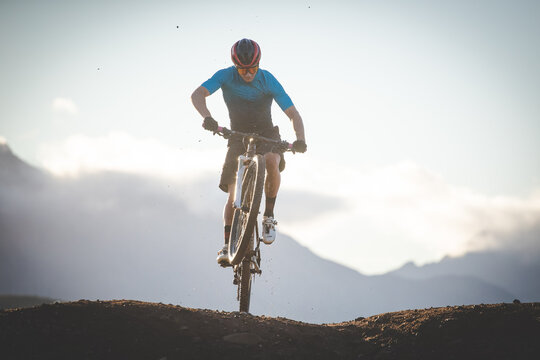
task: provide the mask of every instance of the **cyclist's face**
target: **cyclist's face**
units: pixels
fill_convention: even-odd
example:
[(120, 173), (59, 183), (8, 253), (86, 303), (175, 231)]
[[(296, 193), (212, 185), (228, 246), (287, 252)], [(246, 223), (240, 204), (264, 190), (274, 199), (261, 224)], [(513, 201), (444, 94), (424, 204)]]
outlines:
[(256, 74), (258, 70), (258, 66), (251, 69), (255, 69), (255, 72), (253, 73), (249, 72), (251, 71), (246, 71), (238, 72), (240, 76), (244, 81), (249, 83), (253, 81)]

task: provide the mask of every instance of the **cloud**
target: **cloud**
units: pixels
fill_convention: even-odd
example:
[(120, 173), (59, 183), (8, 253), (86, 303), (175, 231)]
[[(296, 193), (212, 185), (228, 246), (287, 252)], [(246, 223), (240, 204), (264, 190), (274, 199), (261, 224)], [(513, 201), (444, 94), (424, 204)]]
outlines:
[(104, 136), (94, 137), (79, 134), (71, 136), (61, 142), (43, 145), (39, 152), (40, 163), (49, 171), (59, 176), (75, 176), (81, 173), (112, 171), (179, 178), (186, 180), (195, 179), (208, 172), (216, 172), (220, 169), (224, 154), (215, 150), (175, 148), (162, 143), (152, 138), (137, 138), (125, 132), (112, 132)]
[(538, 208), (534, 209), (520, 209), (519, 212), (510, 212), (506, 211), (506, 222), (498, 226), (494, 226), (486, 227), (473, 236), (468, 242), (467, 246), (469, 250), (489, 250), (502, 251), (519, 255), (525, 261), (536, 261), (540, 260), (540, 222), (538, 212)]
[[(302, 190), (330, 194), (344, 199), (346, 205), (322, 216), (300, 223), (292, 223), (285, 218), (280, 220), (281, 228), (323, 257), (339, 261), (368, 274), (385, 272), (412, 260), (420, 264), (439, 260), (446, 255), (460, 255), (469, 251), (484, 250), (512, 246), (517, 249), (524, 249), (523, 244), (516, 244), (525, 238), (515, 235), (540, 225), (540, 193), (534, 193), (527, 197), (505, 196), (489, 196), (473, 190), (448, 183), (444, 178), (411, 161), (407, 161), (375, 169), (363, 170), (353, 167), (319, 163), (308, 158), (289, 166), (290, 172), (303, 172), (303, 182), (295, 176), (291, 185)], [(528, 243), (540, 248), (538, 239)]]
[(337, 211), (341, 211), (346, 210), (349, 206), (346, 200), (340, 197), (326, 194), (322, 194), (312, 191), (292, 190), (284, 189), (279, 192), (279, 200), (277, 209), (280, 216), (290, 222), (302, 222), (311, 221)]
[(73, 101), (73, 100), (66, 98), (58, 97), (53, 100), (52, 107), (55, 112), (71, 115), (75, 115), (78, 114), (79, 110), (77, 106)]
[[(307, 155), (287, 156), (287, 169), (282, 176), (282, 184), (276, 205), (276, 217), (279, 222), (279, 231), (290, 235), (319, 255), (345, 264), (367, 274), (382, 273), (396, 268), (409, 261), (420, 264), (437, 261), (447, 255), (459, 255), (472, 251), (513, 247), (519, 251), (540, 245), (534, 237), (521, 235), (540, 226), (540, 191), (525, 197), (507, 196), (491, 196), (463, 187), (453, 185), (440, 176), (412, 161), (405, 161), (383, 167), (366, 170), (354, 165), (346, 166), (311, 158)], [(177, 190), (194, 212), (215, 214), (219, 218), (225, 197), (216, 187), (224, 155), (224, 149), (209, 150), (204, 148), (183, 149), (169, 146), (151, 138), (140, 139), (123, 132), (114, 132), (100, 137), (74, 135), (62, 142), (43, 147), (40, 157), (44, 167), (59, 175), (75, 175), (86, 172), (117, 171), (173, 178), (183, 183)], [(529, 243), (526, 247), (522, 244), (527, 238)]]

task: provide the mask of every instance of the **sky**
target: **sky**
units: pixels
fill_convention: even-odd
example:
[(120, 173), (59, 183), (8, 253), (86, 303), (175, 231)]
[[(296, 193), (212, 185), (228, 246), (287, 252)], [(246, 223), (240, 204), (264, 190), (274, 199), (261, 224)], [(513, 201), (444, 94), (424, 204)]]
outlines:
[[(201, 119), (189, 100), (192, 91), (219, 69), (230, 66), (230, 46), (243, 37), (255, 39), (262, 48), (261, 67), (272, 72), (286, 89), (304, 120), (308, 153), (289, 156), (276, 209), (279, 228), (318, 254), (371, 275), (389, 271), (410, 260), (420, 264), (469, 251), (494, 247), (514, 232), (526, 231), (540, 222), (540, 44), (539, 1), (472, 0), (442, 1), (210, 1), (23, 1), (0, 2), (0, 79), (0, 135), (20, 157), (59, 176), (76, 176), (88, 171), (115, 170), (174, 178), (187, 184), (218, 176), (224, 156), (224, 141), (202, 130)], [(219, 90), (207, 100), (211, 113), (222, 125), (228, 125), (228, 114)], [(275, 103), (271, 111), (284, 139), (295, 140), (291, 123)], [(199, 196), (193, 196), (192, 206), (204, 209)], [(206, 191), (219, 193), (215, 186)]]

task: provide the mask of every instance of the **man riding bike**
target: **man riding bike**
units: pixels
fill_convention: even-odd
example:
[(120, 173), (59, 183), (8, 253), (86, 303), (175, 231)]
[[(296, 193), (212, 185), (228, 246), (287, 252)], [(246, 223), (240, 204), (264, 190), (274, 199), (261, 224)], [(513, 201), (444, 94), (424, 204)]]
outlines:
[[(293, 150), (297, 152), (306, 152), (306, 148), (303, 122), (301, 117), (290, 98), (275, 77), (267, 70), (259, 69), (261, 54), (260, 46), (254, 41), (249, 39), (238, 40), (232, 47), (231, 56), (234, 66), (220, 70), (194, 91), (191, 97), (194, 106), (204, 119), (203, 126), (206, 130), (216, 131), (218, 127), (217, 121), (213, 119), (206, 105), (206, 97), (221, 88), (229, 113), (231, 130), (257, 134), (266, 137), (280, 140), (279, 128), (273, 125), (271, 114), (271, 105), (273, 99), (291, 120), (297, 139), (293, 144)], [(257, 148), (257, 153), (265, 156), (267, 176), (265, 184), (266, 201), (262, 224), (264, 243), (271, 244), (275, 239), (277, 222), (274, 215), (274, 207), (281, 180), (280, 172), (284, 169), (285, 164), (283, 153), (270, 144), (260, 144)], [(229, 194), (223, 211), (225, 244), (218, 253), (217, 262), (223, 266), (228, 266), (228, 245), (233, 215), (233, 206), (238, 156), (245, 152), (244, 144), (238, 139), (229, 139), (227, 151), (219, 185), (220, 189)]]

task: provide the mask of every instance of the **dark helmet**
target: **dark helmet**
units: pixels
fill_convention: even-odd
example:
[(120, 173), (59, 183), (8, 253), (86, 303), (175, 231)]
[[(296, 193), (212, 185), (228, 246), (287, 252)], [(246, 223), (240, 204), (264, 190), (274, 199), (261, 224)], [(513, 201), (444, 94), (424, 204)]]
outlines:
[(232, 46), (231, 51), (231, 57), (233, 62), (237, 67), (246, 68), (252, 67), (258, 64), (260, 60), (261, 56), (261, 51), (259, 45), (255, 41), (248, 39), (243, 39), (238, 41)]

